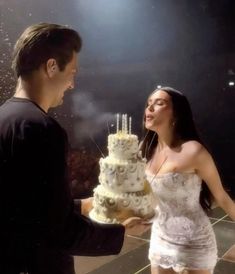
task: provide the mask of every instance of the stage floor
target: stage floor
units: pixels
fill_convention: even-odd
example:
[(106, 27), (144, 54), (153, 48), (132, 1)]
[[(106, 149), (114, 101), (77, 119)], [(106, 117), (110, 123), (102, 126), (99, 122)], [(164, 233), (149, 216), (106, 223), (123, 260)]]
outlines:
[[(150, 274), (150, 265), (147, 256), (148, 252), (150, 231), (139, 237), (132, 237), (130, 236), (126, 237), (124, 245), (120, 254), (113, 256), (91, 257), (75, 257), (75, 264), (76, 274), (87, 274), (85, 273), (94, 274)], [(216, 235), (217, 240), (219, 260), (216, 267), (214, 274), (235, 274), (235, 222), (230, 219), (220, 208), (214, 208), (210, 215), (210, 219)]]

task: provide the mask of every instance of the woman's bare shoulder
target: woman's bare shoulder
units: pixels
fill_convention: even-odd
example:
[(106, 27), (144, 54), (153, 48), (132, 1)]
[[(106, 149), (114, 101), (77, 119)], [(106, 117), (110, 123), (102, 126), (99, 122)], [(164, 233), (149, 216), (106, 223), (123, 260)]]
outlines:
[(193, 156), (195, 156), (204, 151), (205, 151), (205, 147), (199, 142), (195, 140), (192, 140), (184, 142), (181, 144), (182, 149), (185, 153), (189, 153), (190, 154)]

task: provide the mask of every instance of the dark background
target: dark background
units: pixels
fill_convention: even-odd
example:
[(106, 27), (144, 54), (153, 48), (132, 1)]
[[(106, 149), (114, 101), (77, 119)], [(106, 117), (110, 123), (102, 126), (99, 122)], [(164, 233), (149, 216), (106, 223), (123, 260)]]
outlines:
[(195, 120), (202, 138), (214, 157), (225, 186), (235, 198), (235, 87), (228, 84), (235, 80), (235, 1), (231, 0), (120, 0), (42, 0), (38, 1), (28, 0), (0, 0), (0, 103), (2, 103), (14, 93), (15, 80), (10, 69), (10, 64), (12, 48), (19, 34), (30, 24), (41, 22), (49, 22), (69, 25), (79, 31), (83, 39), (83, 48), (79, 57), (80, 70), (78, 76), (75, 90), (66, 96), (64, 105), (52, 111), (51, 115), (58, 119), (68, 132), (71, 148), (69, 162), (71, 169), (71, 179), (74, 192), (81, 196), (88, 195), (97, 183), (98, 161), (101, 155), (94, 141), (105, 154), (107, 133), (115, 131), (115, 113), (127, 113), (132, 116), (133, 124), (133, 132), (141, 136), (142, 117), (145, 101), (148, 95), (158, 85), (171, 86), (185, 93), (191, 104)]

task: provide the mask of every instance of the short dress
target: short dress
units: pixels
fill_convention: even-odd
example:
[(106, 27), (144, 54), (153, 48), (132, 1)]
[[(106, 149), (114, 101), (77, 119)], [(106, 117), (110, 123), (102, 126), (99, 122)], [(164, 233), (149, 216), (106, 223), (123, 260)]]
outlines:
[(217, 248), (215, 236), (212, 226), (208, 217), (200, 205), (199, 199), (202, 181), (198, 175), (194, 173), (183, 173), (171, 172), (156, 176), (148, 172), (147, 178), (151, 185), (153, 193), (153, 200), (155, 204), (156, 216), (153, 221), (151, 233), (151, 238), (149, 252), (149, 257), (152, 266), (160, 266), (163, 268), (172, 268), (177, 272), (185, 269), (196, 270), (210, 270), (212, 274), (217, 261)]

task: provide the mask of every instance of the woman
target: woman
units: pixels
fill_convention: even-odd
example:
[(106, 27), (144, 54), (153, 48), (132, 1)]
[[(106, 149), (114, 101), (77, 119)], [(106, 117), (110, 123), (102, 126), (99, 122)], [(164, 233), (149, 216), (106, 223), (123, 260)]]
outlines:
[(145, 111), (144, 122), (147, 133), (140, 148), (148, 161), (146, 171), (147, 177), (152, 187), (154, 199), (156, 204), (156, 216), (153, 221), (149, 253), (152, 274), (172, 274), (187, 270), (187, 274), (212, 274), (217, 260), (217, 249), (215, 237), (210, 221), (205, 212), (211, 205), (211, 193), (217, 204), (235, 221), (235, 205), (223, 188), (217, 169), (211, 156), (202, 144), (197, 134), (193, 120), (190, 106), (187, 99), (181, 92), (168, 87), (164, 87), (153, 91), (148, 99)]

